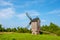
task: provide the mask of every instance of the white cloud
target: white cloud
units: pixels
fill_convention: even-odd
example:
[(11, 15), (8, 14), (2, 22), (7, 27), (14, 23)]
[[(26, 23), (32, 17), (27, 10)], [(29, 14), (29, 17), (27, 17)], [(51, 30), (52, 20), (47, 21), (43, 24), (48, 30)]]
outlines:
[(5, 8), (0, 9), (0, 18), (8, 18), (12, 17), (15, 13), (13, 5), (10, 1), (2, 0), (0, 0), (0, 6), (3, 7), (7, 7)]
[(0, 6), (12, 6), (13, 4), (9, 2), (2, 0), (0, 0)]
[(33, 12), (31, 9), (30, 11), (26, 11), (17, 15), (18, 18), (23, 19), (27, 19), (26, 12), (30, 15), (29, 16), (33, 17), (41, 15), (39, 13), (39, 12), (33, 10)]
[(31, 1), (26, 1), (22, 4), (24, 5), (19, 5), (14, 7), (24, 8), (34, 5), (41, 4), (38, 6), (44, 6), (42, 4), (46, 1), (44, 0), (29, 0)]
[(51, 14), (59, 14), (60, 12), (60, 10), (54, 10), (47, 13)]
[(18, 5), (14, 7), (21, 8), (25, 8), (30, 6), (37, 5), (37, 4), (41, 7), (46, 5), (44, 4), (49, 4), (57, 2), (59, 0), (28, 0), (30, 1), (26, 1), (22, 4), (24, 5)]
[(15, 16), (19, 17), (17, 18), (24, 20), (22, 19), (26, 19), (26, 14), (25, 13), (21, 13)]
[(14, 12), (13, 8), (7, 8), (0, 10), (0, 18), (9, 18), (13, 16), (15, 12)]
[(29, 16), (39, 16), (40, 14), (41, 13), (35, 10), (30, 10), (30, 11), (25, 11), (25, 13), (28, 12), (27, 13), (31, 15)]
[(60, 16), (59, 14), (58, 16)]
[(42, 23), (47, 21), (43, 19), (41, 21)]

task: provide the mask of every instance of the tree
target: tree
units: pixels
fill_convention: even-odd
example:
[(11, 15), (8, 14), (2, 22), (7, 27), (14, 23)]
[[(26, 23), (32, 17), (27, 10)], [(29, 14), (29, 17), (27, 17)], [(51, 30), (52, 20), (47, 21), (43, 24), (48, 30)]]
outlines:
[(50, 23), (49, 27), (49, 31), (53, 33), (55, 33), (58, 29), (59, 31), (59, 28), (56, 24)]
[(59, 37), (60, 35), (60, 30), (56, 31), (56, 33)]
[(3, 25), (0, 24), (0, 32), (4, 32), (5, 30), (5, 28), (1, 26)]
[(23, 29), (19, 27), (17, 27), (17, 32), (23, 33)]
[(16, 28), (12, 28), (11, 31), (12, 32), (16, 32), (18, 30)]
[(30, 33), (31, 31), (26, 28), (23, 28), (17, 27), (17, 32), (22, 33)]
[(11, 28), (7, 28), (6, 31), (7, 32), (11, 32)]
[(2, 32), (2, 25), (0, 23), (0, 32)]
[(45, 31), (49, 31), (48, 30), (49, 27), (47, 25), (43, 25), (41, 28), (41, 30)]
[(27, 28), (23, 28), (23, 33), (27, 33), (30, 32)]

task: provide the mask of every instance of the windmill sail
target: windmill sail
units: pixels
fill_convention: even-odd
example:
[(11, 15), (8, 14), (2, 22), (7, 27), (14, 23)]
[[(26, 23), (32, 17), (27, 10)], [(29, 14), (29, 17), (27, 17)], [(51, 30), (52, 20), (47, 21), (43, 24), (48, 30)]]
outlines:
[(29, 28), (31, 24), (31, 22), (25, 27), (28, 28)]
[(27, 17), (32, 21), (32, 18), (27, 14), (29, 13), (26, 13)]

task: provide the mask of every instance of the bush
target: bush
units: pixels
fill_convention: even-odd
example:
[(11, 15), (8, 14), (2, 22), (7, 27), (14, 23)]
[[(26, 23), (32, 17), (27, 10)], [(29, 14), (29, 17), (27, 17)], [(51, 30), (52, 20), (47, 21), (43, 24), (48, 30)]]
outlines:
[(60, 30), (56, 31), (56, 33), (59, 37), (60, 35)]

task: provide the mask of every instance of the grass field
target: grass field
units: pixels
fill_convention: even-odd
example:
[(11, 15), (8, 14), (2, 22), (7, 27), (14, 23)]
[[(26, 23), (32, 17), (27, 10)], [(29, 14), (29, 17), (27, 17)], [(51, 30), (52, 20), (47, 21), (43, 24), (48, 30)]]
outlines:
[(60, 40), (60, 36), (56, 36), (48, 35), (34, 35), (27, 33), (16, 33), (9, 32), (5, 33), (0, 33), (0, 40)]

